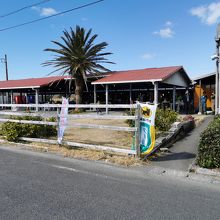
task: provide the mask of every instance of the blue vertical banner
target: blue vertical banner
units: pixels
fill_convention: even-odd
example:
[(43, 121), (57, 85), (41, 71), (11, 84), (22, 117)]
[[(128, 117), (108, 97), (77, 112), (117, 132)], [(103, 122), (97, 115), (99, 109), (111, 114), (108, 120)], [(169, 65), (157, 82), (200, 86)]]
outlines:
[(68, 110), (69, 100), (66, 98), (62, 97), (62, 106), (59, 119), (58, 134), (58, 144), (62, 144), (62, 142), (64, 134), (65, 129), (67, 124)]
[(157, 105), (153, 104), (147, 104), (149, 103), (144, 104), (140, 103), (141, 109), (141, 113), (140, 132), (140, 144), (141, 154), (144, 155), (148, 154), (154, 149), (155, 143), (155, 120)]

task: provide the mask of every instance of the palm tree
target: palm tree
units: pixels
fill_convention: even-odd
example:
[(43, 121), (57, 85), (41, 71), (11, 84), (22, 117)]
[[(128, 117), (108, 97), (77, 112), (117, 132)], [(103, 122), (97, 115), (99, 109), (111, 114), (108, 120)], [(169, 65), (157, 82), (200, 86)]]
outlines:
[(104, 42), (97, 44), (93, 44), (98, 35), (96, 34), (91, 37), (92, 28), (87, 33), (84, 28), (77, 26), (74, 31), (71, 27), (69, 32), (66, 30), (63, 31), (63, 37), (61, 35), (62, 43), (55, 41), (51, 41), (59, 47), (58, 49), (52, 49), (48, 48), (44, 50), (47, 51), (52, 52), (56, 54), (55, 58), (44, 63), (43, 64), (44, 66), (48, 66), (52, 65), (56, 69), (52, 72), (61, 71), (61, 75), (69, 74), (74, 80), (75, 84), (75, 90), (76, 104), (82, 103), (82, 96), (84, 88), (86, 84), (86, 78), (88, 73), (96, 75), (110, 70), (100, 64), (109, 63), (113, 64), (114, 63), (109, 61), (104, 57), (113, 53), (105, 52), (102, 51), (107, 47), (108, 43)]

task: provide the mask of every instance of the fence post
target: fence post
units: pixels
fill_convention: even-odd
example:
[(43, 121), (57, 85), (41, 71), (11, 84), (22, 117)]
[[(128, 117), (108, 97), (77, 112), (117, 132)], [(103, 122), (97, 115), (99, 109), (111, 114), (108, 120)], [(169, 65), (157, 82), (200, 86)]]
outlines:
[(59, 113), (60, 115), (60, 110), (58, 106), (57, 108), (57, 140), (58, 142), (59, 132), (59, 122), (60, 118)]
[(135, 126), (137, 129), (137, 131), (135, 133), (135, 137), (136, 155), (139, 159), (140, 157), (140, 119), (141, 119), (140, 115), (141, 111), (140, 113), (141, 109), (140, 105), (138, 102), (137, 107), (135, 113), (136, 117), (137, 117), (135, 121)]

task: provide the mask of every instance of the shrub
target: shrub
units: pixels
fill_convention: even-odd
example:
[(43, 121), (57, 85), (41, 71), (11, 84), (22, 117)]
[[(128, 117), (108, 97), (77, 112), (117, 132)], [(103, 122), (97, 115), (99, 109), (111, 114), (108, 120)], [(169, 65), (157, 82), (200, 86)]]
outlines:
[(201, 134), (198, 151), (198, 157), (197, 162), (199, 166), (206, 168), (220, 168), (220, 118), (218, 115), (210, 124), (205, 131)]
[[(179, 114), (169, 109), (164, 109), (166, 110), (160, 109), (158, 108), (156, 113), (155, 124), (156, 129), (160, 131), (168, 131), (173, 123), (177, 120), (178, 115)], [(126, 122), (129, 126), (134, 127), (135, 125), (135, 121), (133, 120), (126, 120)], [(131, 112), (129, 111), (126, 113), (129, 115), (135, 115), (135, 111), (133, 108)]]
[[(56, 135), (56, 128), (55, 126), (45, 125), (29, 124), (25, 124), (13, 122), (4, 122), (2, 126), (2, 133), (6, 138), (9, 141), (18, 141), (19, 137), (23, 137), (21, 136), (28, 137), (37, 138), (48, 137)], [(20, 116), (16, 117), (12, 116), (11, 119), (20, 120), (24, 120), (41, 121), (44, 119), (43, 118), (39, 116)], [(52, 122), (56, 121), (56, 118), (50, 118), (46, 120)]]
[(84, 109), (71, 109), (71, 111), (70, 109), (68, 113), (71, 114), (78, 114), (85, 113), (86, 110)]
[(20, 136), (22, 135), (21, 132), (21, 127), (18, 123), (10, 122), (5, 122), (4, 124), (3, 122), (2, 129), (2, 135), (4, 135), (8, 141), (17, 141)]
[(156, 129), (160, 131), (168, 131), (173, 123), (177, 120), (178, 114), (179, 113), (175, 113), (177, 112), (170, 110), (172, 109), (164, 109), (166, 110), (160, 109), (158, 108), (156, 113), (155, 124)]

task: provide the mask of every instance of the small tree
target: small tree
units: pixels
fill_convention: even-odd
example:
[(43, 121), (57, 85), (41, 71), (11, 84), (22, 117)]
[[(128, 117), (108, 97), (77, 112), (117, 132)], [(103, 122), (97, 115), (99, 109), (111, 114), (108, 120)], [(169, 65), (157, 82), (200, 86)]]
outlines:
[(91, 36), (92, 28), (86, 33), (85, 29), (78, 26), (77, 25), (74, 31), (71, 27), (70, 32), (66, 31), (67, 30), (63, 31), (64, 36), (61, 36), (62, 43), (55, 41), (51, 41), (59, 47), (58, 49), (52, 49), (48, 48), (44, 50), (47, 51), (52, 52), (56, 54), (55, 58), (42, 64), (45, 66), (53, 66), (57, 69), (53, 72), (61, 71), (61, 75), (67, 74), (71, 76), (75, 83), (75, 88), (76, 104), (82, 103), (82, 96), (85, 84), (86, 84), (86, 78), (88, 73), (98, 75), (104, 72), (111, 71), (100, 64), (107, 63), (113, 64), (114, 63), (109, 61), (104, 57), (113, 53), (105, 52), (102, 51), (107, 47), (108, 43), (104, 42), (97, 44), (93, 44), (98, 35), (96, 34)]

